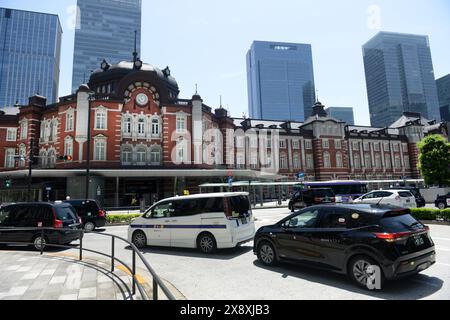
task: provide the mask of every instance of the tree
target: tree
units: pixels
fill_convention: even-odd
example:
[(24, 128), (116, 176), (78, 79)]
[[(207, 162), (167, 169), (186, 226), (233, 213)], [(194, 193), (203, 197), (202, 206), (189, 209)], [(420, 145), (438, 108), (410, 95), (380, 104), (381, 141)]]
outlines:
[(441, 135), (431, 135), (424, 138), (418, 145), (420, 155), (419, 156), (419, 169), (424, 177), (426, 185), (434, 185), (438, 184), (441, 188), (444, 185), (450, 185), (450, 143), (445, 140)]

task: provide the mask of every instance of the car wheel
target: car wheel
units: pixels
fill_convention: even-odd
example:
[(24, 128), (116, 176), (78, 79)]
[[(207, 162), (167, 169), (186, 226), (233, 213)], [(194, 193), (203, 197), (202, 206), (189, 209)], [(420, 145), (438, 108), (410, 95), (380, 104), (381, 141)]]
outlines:
[(364, 288), (369, 289), (369, 279), (373, 274), (369, 268), (371, 266), (376, 266), (381, 273), (380, 276), (380, 283), (374, 285), (380, 285), (375, 289), (380, 289), (383, 287), (385, 279), (384, 280), (384, 275), (378, 263), (372, 259), (366, 256), (357, 256), (350, 261), (348, 271), (349, 276), (354, 283), (360, 287)]
[(262, 241), (258, 246), (257, 255), (258, 258), (264, 265), (269, 266), (275, 266), (277, 263), (277, 259), (275, 250), (273, 246), (270, 242), (266, 241)]
[(45, 250), (45, 247), (48, 241), (47, 240), (45, 236), (42, 239), (41, 235), (38, 235), (33, 238), (33, 245), (36, 251), (41, 251), (42, 245), (44, 250)]
[(145, 233), (139, 230), (134, 232), (132, 238), (132, 242), (137, 248), (142, 249), (146, 247), (147, 245), (147, 239)]
[(438, 202), (438, 207), (440, 210), (444, 210), (446, 207), (445, 203), (444, 202), (440, 202), (439, 204)]
[(200, 235), (197, 242), (198, 248), (200, 251), (206, 254), (210, 254), (215, 252), (217, 248), (217, 246), (215, 238), (210, 234), (205, 233), (205, 234)]
[(96, 227), (95, 223), (91, 222), (86, 222), (84, 226), (84, 230), (87, 232), (92, 232), (94, 231)]

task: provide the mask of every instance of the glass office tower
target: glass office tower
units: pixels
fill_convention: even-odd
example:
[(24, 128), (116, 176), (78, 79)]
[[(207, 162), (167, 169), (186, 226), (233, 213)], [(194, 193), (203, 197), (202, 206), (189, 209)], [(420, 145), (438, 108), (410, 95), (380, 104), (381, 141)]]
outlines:
[(330, 107), (325, 110), (328, 114), (329, 116), (338, 120), (346, 122), (349, 125), (355, 125), (354, 115), (354, 111), (352, 107)]
[(0, 108), (11, 107), (18, 103), (22, 105), (28, 104), (28, 98), (36, 93), (46, 97), (49, 103), (57, 103), (60, 69), (60, 60), (62, 29), (57, 15), (4, 8), (0, 8)]
[(250, 117), (254, 119), (264, 119), (286, 121), (303, 121), (312, 114), (312, 107), (315, 101), (315, 88), (311, 44), (299, 44), (272, 42), (254, 41), (247, 55), (247, 68), (249, 109)]
[(439, 105), (428, 36), (404, 34), (385, 32), (380, 32), (363, 46), (363, 52), (371, 122), (372, 126), (381, 127), (387, 127), (400, 118), (404, 112), (419, 112), (426, 118), (432, 120), (440, 120)]
[(141, 32), (141, 9), (142, 5), (141, 0), (77, 0), (78, 7), (77, 24), (75, 32), (75, 38), (72, 83), (72, 91), (75, 92), (81, 84), (88, 82), (91, 72), (99, 68), (103, 59), (106, 59), (110, 64), (114, 64), (124, 60), (132, 62), (134, 49), (135, 31), (137, 31), (137, 52), (140, 56)]
[(436, 80), (438, 95), (440, 106), (440, 112), (442, 120), (450, 122), (450, 74)]

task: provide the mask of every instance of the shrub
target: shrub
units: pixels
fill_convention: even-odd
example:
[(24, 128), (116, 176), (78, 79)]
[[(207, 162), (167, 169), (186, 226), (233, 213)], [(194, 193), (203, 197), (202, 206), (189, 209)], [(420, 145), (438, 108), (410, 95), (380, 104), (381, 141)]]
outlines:
[(107, 218), (108, 223), (112, 224), (119, 223), (129, 223), (134, 219), (141, 216), (141, 214), (109, 214), (108, 213)]
[(416, 219), (421, 220), (439, 220), (450, 221), (450, 209), (446, 209), (442, 210), (427, 208), (414, 208), (412, 209), (411, 210), (412, 214)]

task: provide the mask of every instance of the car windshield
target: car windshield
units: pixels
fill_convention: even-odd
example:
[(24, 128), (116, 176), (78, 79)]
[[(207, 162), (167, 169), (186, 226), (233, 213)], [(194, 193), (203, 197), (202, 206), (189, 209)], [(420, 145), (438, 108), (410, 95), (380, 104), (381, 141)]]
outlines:
[(330, 189), (316, 189), (315, 191), (315, 195), (318, 197), (323, 197), (323, 198), (327, 197), (331, 197), (330, 198), (335, 196), (332, 190)]
[(405, 198), (413, 197), (413, 196), (410, 192), (406, 191), (402, 191), (404, 192), (399, 192), (400, 197)]
[(56, 208), (56, 214), (58, 219), (61, 220), (72, 220), (76, 219), (76, 213), (72, 206), (59, 206), (57, 207)]

